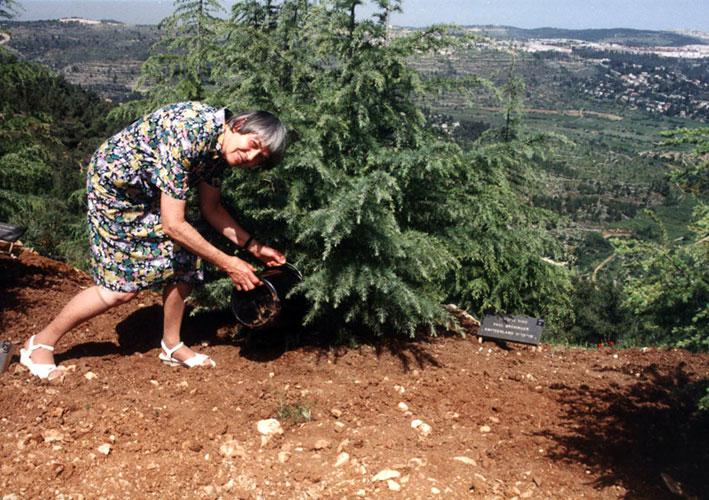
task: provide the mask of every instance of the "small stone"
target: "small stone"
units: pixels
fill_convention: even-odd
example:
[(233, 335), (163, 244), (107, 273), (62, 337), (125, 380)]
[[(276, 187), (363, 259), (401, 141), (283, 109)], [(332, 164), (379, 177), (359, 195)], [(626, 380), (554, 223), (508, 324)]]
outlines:
[(357, 489), (356, 495), (359, 497), (364, 497), (366, 495), (366, 491), (363, 489), (359, 489), (358, 491)]
[(348, 452), (343, 452), (339, 454), (337, 458), (334, 466), (336, 467), (340, 467), (342, 465), (346, 463), (350, 460), (350, 456)]
[(181, 444), (181, 448), (184, 450), (188, 450), (190, 451), (197, 452), (201, 451), (202, 447), (203, 446), (199, 443), (195, 441), (191, 440), (186, 440)]
[(436, 487), (432, 487), (431, 489), (431, 493), (435, 495), (437, 495), (441, 493), (440, 489)]
[(531, 490), (526, 490), (520, 494), (520, 497), (524, 499), (531, 498), (533, 495), (533, 491)]
[(345, 429), (345, 424), (342, 422), (338, 422), (340, 421), (336, 422), (335, 423), (335, 431), (339, 433), (340, 432)]
[(99, 446), (98, 445), (97, 451), (104, 455), (108, 455), (111, 452), (112, 448), (110, 444), (105, 443)]
[(64, 409), (60, 407), (56, 407), (51, 413), (52, 416), (56, 418), (60, 418), (62, 417), (64, 413)]
[(480, 429), (479, 429), (481, 433), (489, 433), (491, 432), (491, 428), (489, 426), (485, 425), (481, 426)]
[(490, 416), (488, 419), (493, 423), (498, 424), (500, 423), (500, 419), (499, 418), (494, 416)]
[(336, 418), (340, 418), (342, 415), (342, 411), (336, 408), (334, 408), (330, 410), (330, 413)]
[(431, 426), (419, 419), (414, 419), (411, 423), (411, 427), (419, 432), (424, 437), (428, 436), (432, 431)]
[(90, 371), (86, 373), (85, 372), (84, 377), (89, 381), (94, 379), (98, 376), (92, 372)]
[(323, 438), (324, 439), (319, 439), (314, 443), (313, 448), (313, 449), (318, 450), (322, 450), (331, 447), (331, 441)]
[(394, 387), (395, 391), (402, 395), (405, 393), (405, 389), (403, 386), (396, 384), (398, 385), (394, 385)]
[(278, 420), (274, 419), (267, 419), (261, 420), (257, 423), (257, 429), (259, 433), (266, 436), (270, 436), (278, 434), (283, 434), (283, 430)]
[(217, 497), (217, 493), (216, 488), (212, 485), (208, 485), (202, 488), (206, 497), (212, 499), (210, 498), (215, 498)]
[(426, 460), (418, 457), (412, 457), (408, 462), (409, 466), (412, 467), (420, 467), (426, 465)]
[(19, 497), (14, 493), (9, 493), (11, 494), (7, 494), (2, 497), (2, 500), (19, 500)]
[(466, 456), (457, 456), (452, 459), (454, 460), (468, 465), (477, 466), (477, 464), (474, 459), (470, 458)]
[(223, 456), (227, 458), (232, 458), (237, 457), (246, 458), (247, 454), (245, 450), (241, 444), (237, 440), (231, 439), (226, 441), (221, 445), (219, 449), (219, 453)]
[(383, 469), (376, 474), (372, 479), (372, 482), (381, 481), (386, 481), (392, 479), (399, 478), (401, 475), (399, 471), (391, 469)]
[(155, 386), (158, 386), (159, 384), (160, 383), (156, 380), (152, 379), (148, 382), (151, 382), (149, 383)]
[(403, 411), (408, 411), (409, 407), (408, 406), (405, 402), (402, 402), (398, 403), (398, 408)]
[(542, 480), (537, 476), (533, 476), (532, 480), (537, 487), (541, 487), (542, 485)]
[(488, 489), (485, 480), (480, 478), (481, 477), (473, 477), (471, 480), (471, 484), (469, 488), (469, 491), (479, 496), (484, 494)]
[(290, 459), (291, 453), (287, 451), (280, 451), (277, 456), (279, 463), (283, 464), (287, 462)]
[(42, 433), (42, 435), (44, 442), (49, 443), (63, 441), (64, 439), (64, 434), (57, 430), (53, 429), (49, 429)]
[(345, 438), (338, 444), (337, 448), (337, 452), (340, 453), (345, 449), (345, 447), (349, 445), (350, 444), (350, 440), (346, 438)]
[(387, 480), (387, 485), (389, 489), (389, 490), (396, 491), (398, 491), (397, 492), (401, 490), (401, 488), (400, 484), (395, 481), (390, 479), (391, 480)]

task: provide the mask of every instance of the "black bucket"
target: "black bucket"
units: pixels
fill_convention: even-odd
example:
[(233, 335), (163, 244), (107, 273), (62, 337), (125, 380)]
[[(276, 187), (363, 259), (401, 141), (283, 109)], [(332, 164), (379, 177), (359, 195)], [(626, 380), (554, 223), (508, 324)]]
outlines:
[(231, 298), (231, 309), (237, 321), (248, 328), (257, 329), (273, 323), (289, 306), (286, 296), (296, 285), (302, 281), (302, 274), (292, 265), (287, 263), (281, 266), (269, 268), (257, 274), (263, 283), (250, 291), (241, 291), (233, 290)]

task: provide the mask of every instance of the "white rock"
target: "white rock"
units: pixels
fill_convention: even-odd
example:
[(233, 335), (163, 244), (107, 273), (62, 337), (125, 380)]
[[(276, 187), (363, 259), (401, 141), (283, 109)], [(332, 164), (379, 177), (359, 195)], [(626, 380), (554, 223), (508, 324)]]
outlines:
[(90, 371), (86, 373), (85, 372), (84, 377), (88, 380), (92, 380), (96, 378), (97, 377), (97, 375)]
[(408, 406), (405, 402), (402, 402), (398, 403), (398, 408), (403, 411), (408, 411), (409, 407)]
[(479, 429), (481, 433), (487, 433), (491, 432), (491, 428), (489, 426), (485, 425), (481, 426), (480, 429)]
[(105, 443), (99, 446), (98, 445), (97, 451), (103, 454), (104, 455), (108, 455), (111, 451), (112, 449), (110, 444)]
[(14, 493), (9, 493), (11, 494), (7, 494), (2, 497), (2, 500), (19, 500), (19, 497)]
[(468, 465), (477, 466), (477, 464), (474, 459), (470, 458), (466, 456), (457, 456), (452, 459), (454, 460)]
[(360, 497), (364, 497), (366, 495), (366, 491), (363, 489), (359, 489), (356, 493), (357, 496)]
[(397, 491), (397, 492), (401, 490), (401, 488), (400, 484), (393, 480), (388, 480), (387, 483), (388, 488), (393, 491)]
[(399, 471), (391, 469), (383, 469), (376, 474), (372, 479), (373, 482), (380, 481), (386, 481), (392, 479), (399, 478), (401, 475)]
[(420, 435), (426, 437), (433, 431), (430, 425), (426, 423), (419, 419), (414, 419), (411, 423), (411, 427), (418, 431)]
[(233, 478), (232, 477), (229, 481), (222, 486), (222, 490), (228, 492), (229, 492), (234, 488), (235, 484), (235, 482)]
[(282, 451), (277, 454), (279, 463), (283, 464), (287, 462), (291, 456), (290, 452), (284, 451)]
[(436, 488), (437, 487), (432, 487), (431, 489), (431, 493), (435, 495), (437, 495), (441, 493), (440, 489)]
[(341, 452), (338, 456), (335, 463), (334, 467), (339, 467), (344, 464), (348, 462), (350, 460), (350, 456), (349, 453), (345, 452)]
[(158, 386), (159, 384), (160, 383), (156, 380), (152, 379), (148, 382), (151, 382), (149, 383), (155, 386)]
[(57, 430), (54, 429), (50, 429), (42, 433), (43, 438), (45, 443), (50, 443), (64, 440), (64, 434)]
[(239, 457), (244, 458), (248, 455), (245, 450), (241, 444), (237, 440), (231, 439), (226, 441), (221, 445), (219, 449), (219, 453), (223, 456), (228, 458)]
[(257, 429), (260, 434), (267, 436), (271, 436), (277, 434), (283, 434), (283, 430), (278, 420), (274, 419), (267, 419), (261, 420), (257, 423)]

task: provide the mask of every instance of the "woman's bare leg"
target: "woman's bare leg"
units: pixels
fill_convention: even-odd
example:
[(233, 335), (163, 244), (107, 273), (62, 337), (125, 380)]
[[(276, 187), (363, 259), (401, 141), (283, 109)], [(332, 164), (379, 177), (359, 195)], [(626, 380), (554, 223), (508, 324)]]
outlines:
[[(35, 344), (44, 344), (53, 346), (69, 331), (80, 324), (116, 306), (127, 302), (135, 296), (138, 292), (115, 292), (99, 286), (94, 286), (80, 292), (71, 299), (54, 319), (54, 320), (35, 336)], [(37, 349), (31, 353), (32, 362), (46, 364), (53, 364), (53, 353), (45, 349)], [(29, 348), (29, 339), (25, 344), (25, 348)]]
[[(163, 305), (164, 315), (163, 340), (169, 349), (180, 343), (180, 332), (185, 309), (185, 300), (192, 290), (192, 285), (182, 282), (168, 284), (163, 290)], [(194, 351), (188, 347), (184, 346), (173, 353), (173, 358), (181, 361), (185, 361), (195, 355)], [(210, 365), (210, 361), (205, 360), (204, 365)]]

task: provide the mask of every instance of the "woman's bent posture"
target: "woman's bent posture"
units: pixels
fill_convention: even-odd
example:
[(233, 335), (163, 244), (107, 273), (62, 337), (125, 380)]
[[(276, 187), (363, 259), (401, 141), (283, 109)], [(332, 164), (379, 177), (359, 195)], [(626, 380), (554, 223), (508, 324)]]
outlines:
[(222, 252), (207, 241), (185, 220), (186, 202), (189, 190), (198, 187), (201, 214), (221, 234), (270, 266), (284, 264), (286, 259), (279, 251), (259, 243), (242, 228), (220, 204), (221, 178), (226, 168), (235, 167), (251, 169), (263, 164), (272, 165), (281, 161), (285, 148), (286, 129), (271, 113), (261, 111), (232, 116), (228, 109), (217, 109), (195, 101), (166, 106), (140, 119), (106, 141), (94, 154), (88, 166), (87, 189), (92, 274), (96, 285), (77, 294), (48, 326), (28, 340), (21, 351), (20, 362), (39, 378), (53, 378), (61, 370), (53, 362), (54, 345), (68, 331), (85, 321), (133, 298), (141, 289), (163, 286), (164, 326), (160, 359), (167, 363), (188, 366), (216, 366), (211, 357), (193, 352), (180, 341), (180, 329), (185, 306), (184, 301), (195, 283), (202, 279), (201, 258), (224, 270), (239, 290), (249, 290), (260, 284), (252, 266), (239, 258)]

